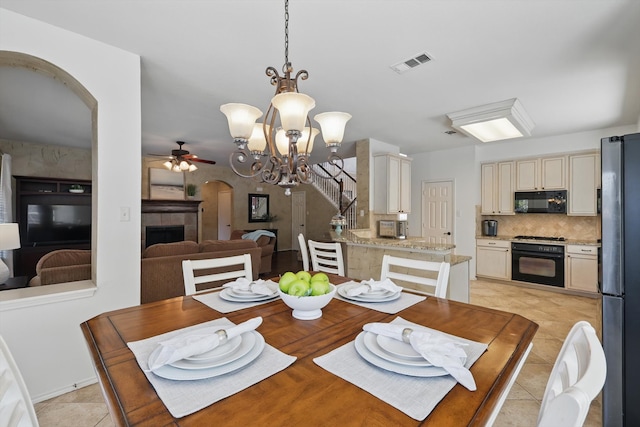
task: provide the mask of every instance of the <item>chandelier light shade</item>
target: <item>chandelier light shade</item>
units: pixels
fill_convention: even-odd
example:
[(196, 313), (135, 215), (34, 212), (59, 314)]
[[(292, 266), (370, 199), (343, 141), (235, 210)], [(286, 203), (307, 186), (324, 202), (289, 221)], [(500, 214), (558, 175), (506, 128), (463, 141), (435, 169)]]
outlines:
[(344, 170), (344, 160), (336, 153), (344, 136), (345, 125), (352, 115), (338, 112), (316, 114), (315, 119), (320, 125), (323, 138), (331, 152), (327, 160), (335, 166), (336, 173), (317, 172), (312, 168), (309, 160), (316, 136), (320, 134), (320, 130), (313, 127), (309, 118), (309, 113), (315, 106), (315, 99), (298, 91), (298, 80), (306, 80), (309, 74), (305, 69), (292, 76), (293, 69), (288, 57), (288, 25), (289, 19), (288, 0), (285, 0), (285, 60), (282, 70), (282, 77), (274, 67), (268, 67), (265, 71), (276, 91), (267, 109), (262, 123), (255, 123), (264, 114), (257, 108), (246, 104), (234, 103), (225, 104), (220, 107), (221, 112), (227, 117), (230, 133), (238, 149), (230, 154), (230, 166), (236, 175), (283, 187), (286, 195), (291, 194), (291, 189), (301, 183), (310, 184), (314, 175), (324, 179), (335, 178)]
[(475, 138), (483, 142), (488, 142), (508, 139), (526, 136), (530, 136), (532, 130), (535, 125), (520, 102), (516, 97), (511, 99), (484, 105), (452, 113), (447, 114), (451, 122), (454, 129), (458, 130), (467, 135)]

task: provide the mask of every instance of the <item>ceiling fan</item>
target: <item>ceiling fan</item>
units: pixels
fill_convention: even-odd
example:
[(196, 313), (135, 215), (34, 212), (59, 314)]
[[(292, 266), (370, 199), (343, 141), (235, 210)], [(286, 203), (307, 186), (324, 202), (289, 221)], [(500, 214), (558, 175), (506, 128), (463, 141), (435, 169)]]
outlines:
[(170, 158), (165, 162), (163, 164), (166, 168), (175, 172), (182, 172), (187, 171), (192, 172), (198, 168), (192, 162), (197, 162), (211, 164), (216, 164), (216, 162), (212, 160), (200, 159), (196, 154), (192, 154), (188, 151), (183, 149), (184, 141), (177, 141), (179, 148), (172, 150), (170, 156), (153, 154), (150, 155), (159, 157)]

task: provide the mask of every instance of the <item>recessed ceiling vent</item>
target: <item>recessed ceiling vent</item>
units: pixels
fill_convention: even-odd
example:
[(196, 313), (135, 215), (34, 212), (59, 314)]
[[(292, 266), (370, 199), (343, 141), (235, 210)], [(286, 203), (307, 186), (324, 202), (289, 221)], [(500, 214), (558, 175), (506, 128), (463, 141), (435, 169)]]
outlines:
[(427, 52), (422, 52), (406, 60), (391, 66), (391, 70), (392, 69), (399, 74), (401, 74), (411, 69), (431, 61), (433, 59)]

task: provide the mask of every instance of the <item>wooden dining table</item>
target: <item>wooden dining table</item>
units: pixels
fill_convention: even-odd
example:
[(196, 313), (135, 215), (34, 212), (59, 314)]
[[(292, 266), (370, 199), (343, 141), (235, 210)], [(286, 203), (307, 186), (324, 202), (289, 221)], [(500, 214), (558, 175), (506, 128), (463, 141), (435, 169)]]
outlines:
[[(430, 297), (396, 314), (387, 314), (334, 298), (322, 311), (322, 317), (315, 320), (299, 320), (292, 317), (292, 310), (279, 299), (261, 305), (223, 314), (187, 296), (106, 312), (80, 324), (112, 419), (117, 426), (349, 426), (451, 426), (484, 425), (498, 401), (518, 363), (522, 359), (538, 328), (537, 324), (516, 314), (458, 302)], [(488, 348), (470, 369), (477, 383), (477, 391), (470, 391), (457, 383), (423, 421), (418, 421), (372, 395), (315, 364), (314, 359), (354, 340), (367, 322), (389, 322), (398, 316), (409, 321), (467, 339), (488, 344)], [(176, 419), (170, 414), (141, 369), (127, 343), (140, 340), (223, 317), (236, 324), (261, 315), (264, 321), (258, 329), (268, 344), (297, 359), (292, 365), (254, 385), (187, 416)], [(350, 279), (330, 274), (331, 283), (340, 284)]]

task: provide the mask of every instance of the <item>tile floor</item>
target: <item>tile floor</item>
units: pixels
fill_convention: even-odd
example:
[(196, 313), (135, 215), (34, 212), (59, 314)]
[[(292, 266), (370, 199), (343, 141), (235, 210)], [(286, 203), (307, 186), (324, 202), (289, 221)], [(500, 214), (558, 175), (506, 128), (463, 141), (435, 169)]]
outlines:
[[(599, 332), (601, 328), (600, 307), (599, 299), (567, 295), (546, 291), (484, 281), (471, 281), (471, 303), (520, 314), (538, 323), (540, 327), (534, 339), (534, 346), (495, 423), (495, 427), (516, 426), (535, 426), (540, 404), (547, 380), (558, 352), (565, 337), (572, 325), (579, 320), (588, 320)], [(64, 395), (36, 404), (36, 410), (41, 427), (52, 427), (57, 426), (102, 427), (113, 426), (109, 416), (98, 385), (92, 385)], [(601, 426), (601, 399), (597, 398), (593, 403), (585, 425), (590, 427)]]

